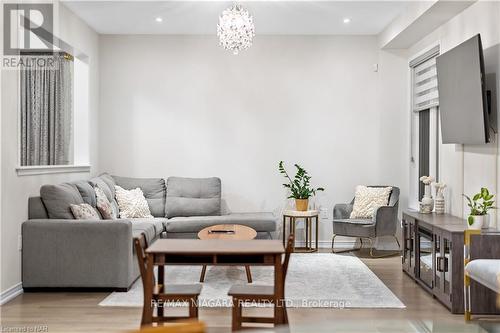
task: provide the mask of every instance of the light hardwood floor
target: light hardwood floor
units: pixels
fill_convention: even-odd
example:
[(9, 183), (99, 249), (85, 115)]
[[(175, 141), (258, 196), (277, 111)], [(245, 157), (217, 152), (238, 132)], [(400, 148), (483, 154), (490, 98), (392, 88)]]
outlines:
[[(463, 316), (450, 314), (447, 309), (425, 292), (401, 271), (401, 260), (399, 256), (375, 259), (367, 258), (364, 251), (360, 256), (365, 264), (395, 293), (407, 307), (406, 309), (289, 309), (290, 325), (292, 332), (312, 332), (311, 326), (315, 327), (314, 331), (319, 332), (322, 326), (325, 332), (334, 329), (340, 332), (436, 332), (436, 326), (453, 327), (453, 331), (465, 332), (470, 331), (479, 332), (478, 328), (471, 325), (464, 325)], [(141, 310), (137, 308), (98, 307), (98, 303), (109, 293), (63, 293), (26, 293), (1, 307), (1, 326), (27, 326), (48, 325), (48, 332), (125, 332), (139, 328)], [(231, 309), (200, 309), (200, 319), (206, 323), (210, 332), (230, 332)]]

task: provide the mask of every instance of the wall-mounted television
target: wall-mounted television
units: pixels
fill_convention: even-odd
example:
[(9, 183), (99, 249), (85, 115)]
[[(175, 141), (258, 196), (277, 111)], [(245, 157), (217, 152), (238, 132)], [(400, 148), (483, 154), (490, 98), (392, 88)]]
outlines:
[(490, 122), (488, 96), (485, 80), (485, 68), (481, 38), (478, 34), (436, 58), (436, 63), (439, 97), (439, 105), (441, 121), (442, 142), (456, 144), (482, 144), (490, 142)]

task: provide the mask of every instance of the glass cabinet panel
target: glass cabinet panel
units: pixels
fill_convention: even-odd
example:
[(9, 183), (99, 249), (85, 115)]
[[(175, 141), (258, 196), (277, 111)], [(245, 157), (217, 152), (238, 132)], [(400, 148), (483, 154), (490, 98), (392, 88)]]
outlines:
[(433, 270), (433, 254), (432, 250), (433, 244), (433, 237), (431, 232), (427, 230), (422, 228), (418, 228), (417, 240), (419, 245), (419, 259), (418, 276), (421, 281), (425, 283), (428, 287), (432, 288), (434, 275)]
[(435, 249), (434, 253), (435, 255), (434, 264), (436, 268), (434, 271), (434, 285), (436, 288), (440, 288), (441, 284), (441, 272), (439, 271), (440, 263), (442, 257), (441, 254), (441, 238), (439, 234), (434, 234), (434, 249)]
[(444, 284), (443, 292), (446, 294), (450, 294), (451, 292), (451, 273), (452, 275), (451, 269), (452, 265), (451, 264), (452, 243), (449, 239), (445, 238), (443, 238), (443, 260), (442, 258), (441, 268), (443, 272), (443, 276)]

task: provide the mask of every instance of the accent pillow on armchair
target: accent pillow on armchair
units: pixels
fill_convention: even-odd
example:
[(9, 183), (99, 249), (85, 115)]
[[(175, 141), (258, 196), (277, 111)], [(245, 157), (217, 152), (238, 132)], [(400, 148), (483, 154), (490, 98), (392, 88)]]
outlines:
[(357, 185), (356, 189), (354, 202), (353, 209), (350, 215), (350, 218), (364, 219), (368, 219), (372, 218), (374, 213), (375, 209), (381, 206), (385, 206), (388, 204), (392, 189), (392, 187), (369, 187), (361, 185)]

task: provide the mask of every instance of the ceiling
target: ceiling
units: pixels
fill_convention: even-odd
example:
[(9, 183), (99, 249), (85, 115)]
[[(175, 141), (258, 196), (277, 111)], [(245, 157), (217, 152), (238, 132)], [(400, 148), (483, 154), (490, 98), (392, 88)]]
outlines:
[[(254, 16), (256, 34), (313, 35), (374, 35), (379, 33), (392, 21), (405, 10), (410, 2), (404, 1), (307, 1), (245, 1), (240, 3)], [(215, 34), (219, 14), (233, 2), (225, 1), (77, 1), (65, 0), (64, 4), (96, 31), (103, 34)], [(156, 17), (162, 17), (162, 23), (156, 22)], [(346, 17), (352, 21), (347, 24), (343, 22)]]

